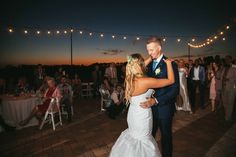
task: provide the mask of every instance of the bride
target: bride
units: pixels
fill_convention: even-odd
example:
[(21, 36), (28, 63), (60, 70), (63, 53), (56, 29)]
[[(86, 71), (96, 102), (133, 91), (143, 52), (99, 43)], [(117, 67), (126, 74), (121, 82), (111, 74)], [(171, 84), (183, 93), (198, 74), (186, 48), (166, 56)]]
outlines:
[(146, 101), (146, 98), (151, 97), (154, 92), (153, 88), (158, 88), (162, 87), (167, 86), (174, 83), (174, 75), (170, 60), (165, 60), (167, 67), (168, 79), (160, 79), (150, 78), (145, 76), (145, 64), (144, 60), (140, 54), (133, 54), (128, 57), (128, 62), (126, 67), (125, 90), (125, 96), (127, 103), (130, 103), (127, 119), (128, 124), (128, 128), (124, 131), (121, 134), (113, 146), (111, 151), (109, 157), (161, 157), (161, 155), (156, 142), (152, 135), (152, 113), (151, 108), (144, 109), (140, 106), (140, 102)]

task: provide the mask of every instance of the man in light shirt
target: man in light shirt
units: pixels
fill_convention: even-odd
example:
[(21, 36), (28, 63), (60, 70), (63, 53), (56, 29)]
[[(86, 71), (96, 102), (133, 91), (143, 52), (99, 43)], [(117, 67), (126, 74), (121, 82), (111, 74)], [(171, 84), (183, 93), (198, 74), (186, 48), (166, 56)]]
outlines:
[(194, 66), (191, 68), (190, 73), (190, 77), (192, 84), (192, 89), (191, 93), (190, 100), (193, 110), (195, 110), (195, 99), (197, 86), (199, 88), (200, 96), (200, 105), (203, 110), (205, 107), (204, 103), (205, 103), (204, 99), (205, 83), (205, 71), (204, 67), (199, 64), (199, 60), (197, 59), (196, 58)]

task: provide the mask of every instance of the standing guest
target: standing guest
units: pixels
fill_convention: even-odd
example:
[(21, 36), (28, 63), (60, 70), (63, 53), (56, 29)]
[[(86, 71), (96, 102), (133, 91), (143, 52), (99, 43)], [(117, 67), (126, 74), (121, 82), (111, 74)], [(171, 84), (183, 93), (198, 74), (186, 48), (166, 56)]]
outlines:
[(199, 64), (199, 60), (197, 59), (196, 58), (195, 63), (193, 67), (190, 72), (190, 76), (192, 83), (192, 88), (190, 100), (191, 101), (192, 109), (196, 110), (195, 109), (195, 100), (197, 87), (199, 88), (200, 94), (200, 104), (202, 109), (206, 108), (205, 107), (204, 103), (205, 103), (204, 97), (205, 95), (205, 71), (204, 67)]
[(72, 90), (74, 91), (74, 95), (79, 95), (81, 92), (81, 79), (80, 79), (78, 74), (75, 74), (74, 79), (72, 79)]
[(126, 73), (125, 75), (126, 67), (124, 63), (121, 67), (121, 71), (119, 79), (119, 83), (122, 84), (124, 84)]
[(222, 80), (222, 99), (225, 112), (225, 120), (228, 121), (232, 120), (232, 116), (234, 104), (236, 93), (236, 66), (235, 68), (232, 64), (232, 57), (230, 56), (226, 56), (225, 59), (225, 66), (223, 70), (221, 78)]
[(48, 88), (45, 93), (43, 99), (43, 104), (42, 104), (35, 106), (29, 116), (24, 120), (19, 123), (20, 126), (23, 126), (29, 123), (30, 120), (34, 117), (35, 117), (39, 120), (39, 124), (41, 123), (42, 119), (42, 117), (46, 112), (48, 108), (52, 98), (61, 98), (61, 94), (59, 88), (56, 87), (56, 84), (54, 78), (47, 77), (49, 78), (47, 80)]
[(99, 87), (100, 83), (101, 85), (102, 79), (102, 72), (99, 68), (99, 66), (97, 63), (94, 67), (94, 70), (92, 72), (92, 77), (94, 85), (93, 88), (94, 86), (94, 95), (93, 93), (94, 96), (98, 95)]
[(188, 72), (187, 67), (186, 69), (184, 60), (180, 59), (182, 60), (179, 60), (178, 64), (179, 78), (180, 84), (179, 82), (180, 86), (180, 94), (179, 92), (181, 99), (182, 97), (183, 102), (180, 102), (183, 104), (178, 104), (176, 107), (177, 110), (181, 110), (190, 112), (191, 115), (192, 113), (191, 108), (188, 95), (187, 82)]
[(215, 109), (218, 109), (222, 107), (222, 82), (221, 77), (223, 68), (221, 67), (221, 63), (215, 63), (214, 65), (213, 63), (215, 74), (215, 78), (216, 94), (215, 105)]
[(72, 118), (71, 110), (73, 95), (73, 93), (71, 85), (66, 82), (67, 78), (66, 80), (66, 76), (62, 76), (61, 78), (61, 82), (58, 86), (58, 87), (60, 90), (62, 97), (60, 102), (61, 104), (65, 104), (65, 107), (68, 114), (68, 122), (71, 122)]
[[(192, 80), (192, 79), (189, 75), (187, 78), (187, 82), (188, 94), (189, 98), (191, 97), (192, 87), (192, 83), (193, 85)], [(188, 62), (188, 67), (187, 65), (188, 70), (188, 74), (190, 74), (190, 72), (193, 67), (193, 60), (190, 59)]]
[(216, 108), (215, 106), (215, 102), (217, 94), (216, 85), (216, 78), (215, 78), (217, 70), (218, 70), (218, 67), (216, 63), (215, 62), (211, 62), (213, 63), (209, 65), (213, 66), (209, 69), (211, 69), (211, 71), (208, 71), (208, 78), (210, 81), (210, 89), (209, 98), (211, 102), (211, 111), (214, 112)]
[(34, 73), (34, 78), (35, 86), (35, 90), (39, 88), (42, 84), (45, 76), (46, 76), (45, 70), (42, 66), (40, 63)]
[(54, 77), (57, 84), (59, 84), (62, 76), (66, 76), (66, 74), (65, 70), (61, 67), (59, 67), (58, 71), (55, 72)]
[(108, 78), (113, 85), (114, 87), (118, 82), (117, 74), (117, 70), (115, 64), (116, 63), (111, 63), (109, 67), (106, 68), (105, 72), (105, 76), (108, 77)]

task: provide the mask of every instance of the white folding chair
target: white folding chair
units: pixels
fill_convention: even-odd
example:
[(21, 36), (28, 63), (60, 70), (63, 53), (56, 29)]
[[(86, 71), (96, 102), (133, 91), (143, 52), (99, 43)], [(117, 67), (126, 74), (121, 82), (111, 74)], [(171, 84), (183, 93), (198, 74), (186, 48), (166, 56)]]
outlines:
[(101, 97), (101, 111), (106, 111), (105, 107), (106, 108), (110, 106), (112, 102), (110, 94), (108, 90), (101, 88), (99, 90)]
[[(43, 120), (41, 124), (39, 129), (41, 130), (45, 123), (50, 122), (48, 123), (52, 123), (53, 129), (55, 132), (55, 127), (60, 124), (61, 125), (62, 125), (61, 114), (60, 107), (59, 98), (52, 98), (50, 102), (49, 106), (46, 112)], [(54, 116), (57, 115), (57, 113), (59, 117), (59, 121), (56, 123), (55, 124)]]
[(93, 84), (95, 83), (91, 82), (87, 83), (83, 82), (82, 84), (81, 82), (81, 96), (84, 97), (92, 97), (93, 93), (92, 95), (93, 88)]

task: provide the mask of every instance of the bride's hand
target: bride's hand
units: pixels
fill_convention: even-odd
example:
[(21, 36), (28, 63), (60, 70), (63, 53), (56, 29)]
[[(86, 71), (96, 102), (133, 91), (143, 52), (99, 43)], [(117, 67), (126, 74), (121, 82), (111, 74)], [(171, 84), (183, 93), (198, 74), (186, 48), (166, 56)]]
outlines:
[(166, 58), (168, 59), (164, 59), (164, 62), (167, 64), (171, 64), (174, 60), (170, 58)]

